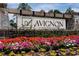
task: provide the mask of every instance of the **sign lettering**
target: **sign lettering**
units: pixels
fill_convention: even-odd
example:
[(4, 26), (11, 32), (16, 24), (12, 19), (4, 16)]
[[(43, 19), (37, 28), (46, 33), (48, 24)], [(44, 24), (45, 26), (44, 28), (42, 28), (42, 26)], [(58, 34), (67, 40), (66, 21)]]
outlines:
[(28, 29), (28, 28), (32, 30), (32, 29), (37, 30), (42, 29), (40, 30), (47, 29), (47, 30), (54, 29), (66, 29), (66, 28), (65, 25), (66, 27), (65, 23), (65, 19), (57, 19), (51, 18), (47, 18), (43, 17), (45, 18), (41, 17), (43, 18), (39, 17), (30, 17), (30, 19), (28, 15), (27, 17), (22, 19), (23, 21), (24, 29)]

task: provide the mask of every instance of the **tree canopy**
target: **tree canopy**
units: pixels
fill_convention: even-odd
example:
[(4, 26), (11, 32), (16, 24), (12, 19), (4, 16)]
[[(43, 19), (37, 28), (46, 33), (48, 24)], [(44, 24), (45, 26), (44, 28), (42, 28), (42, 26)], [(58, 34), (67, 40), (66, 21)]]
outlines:
[(24, 10), (31, 10), (32, 9), (30, 5), (27, 3), (20, 3), (17, 9)]
[(55, 11), (54, 9), (54, 13), (62, 13), (60, 11), (56, 9)]
[(71, 14), (75, 11), (71, 9), (73, 8), (69, 7), (66, 11), (65, 13)]
[(54, 11), (53, 10), (49, 10), (48, 13), (53, 13)]

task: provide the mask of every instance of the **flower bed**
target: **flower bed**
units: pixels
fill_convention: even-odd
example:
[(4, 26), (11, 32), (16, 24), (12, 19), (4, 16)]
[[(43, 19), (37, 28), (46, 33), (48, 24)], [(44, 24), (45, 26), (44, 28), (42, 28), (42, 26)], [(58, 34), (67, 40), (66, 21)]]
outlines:
[(68, 56), (79, 55), (79, 36), (71, 35), (72, 36), (67, 36), (53, 37), (47, 37), (49, 38), (41, 37), (22, 37), (12, 38), (6, 39), (2, 40), (4, 39), (0, 40), (0, 55), (3, 56), (7, 56), (5, 55), (10, 56), (21, 56), (19, 55), (24, 56)]

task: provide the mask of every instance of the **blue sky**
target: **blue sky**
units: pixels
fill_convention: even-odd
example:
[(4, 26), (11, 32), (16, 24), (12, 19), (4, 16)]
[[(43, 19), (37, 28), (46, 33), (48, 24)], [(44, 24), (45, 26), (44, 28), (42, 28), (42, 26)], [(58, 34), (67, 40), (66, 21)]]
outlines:
[[(62, 12), (66, 11), (67, 8), (71, 7), (74, 11), (79, 12), (79, 3), (29, 3), (29, 4), (32, 8), (32, 10), (36, 11), (40, 11), (41, 9), (47, 11), (53, 9), (57, 9), (61, 11)], [(8, 8), (17, 8), (18, 6), (18, 4), (16, 3), (9, 3), (8, 6)]]
[[(53, 9), (57, 9), (62, 12), (65, 12), (67, 8), (71, 7), (74, 11), (79, 12), (79, 3), (31, 3), (29, 4), (32, 8), (32, 10), (36, 11), (40, 11), (41, 9), (46, 11), (46, 12), (52, 9), (55, 10)], [(8, 6), (8, 8), (17, 8), (18, 6), (18, 4), (16, 3), (9, 3)], [(13, 19), (13, 14), (9, 14), (9, 20), (12, 19)], [(16, 21), (15, 20), (15, 22), (16, 22)]]

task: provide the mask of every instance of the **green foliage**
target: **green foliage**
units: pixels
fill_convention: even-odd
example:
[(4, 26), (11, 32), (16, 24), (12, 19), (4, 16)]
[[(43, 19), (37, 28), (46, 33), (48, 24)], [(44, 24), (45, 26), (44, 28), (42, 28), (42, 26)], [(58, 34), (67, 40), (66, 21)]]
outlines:
[(73, 8), (69, 7), (66, 11), (65, 13), (71, 14), (75, 11), (71, 9)]
[(48, 13), (62, 13), (60, 11), (56, 9), (57, 10), (49, 10)]
[[(62, 36), (62, 35), (66, 36), (71, 35), (79, 35), (79, 31), (58, 31), (54, 30), (56, 31), (25, 31), (24, 34), (25, 32), (27, 37), (27, 35), (32, 36), (35, 37), (33, 36), (45, 37), (58, 36)], [(23, 33), (23, 32), (21, 33), (22, 35)]]
[(49, 10), (48, 13), (53, 13), (54, 11), (53, 10)]
[(27, 30), (23, 31), (13, 31), (9, 32), (10, 34), (8, 35), (7, 33), (6, 36), (10, 36), (11, 35), (11, 37), (22, 36), (37, 37), (49, 37), (58, 36), (62, 36), (75, 35), (79, 35), (79, 31), (62, 31), (64, 30), (60, 31), (62, 30), (58, 31), (57, 30), (51, 31), (34, 31)]
[(41, 49), (41, 48), (46, 50), (47, 51), (51, 50), (50, 49), (50, 46), (40, 45), (39, 44), (39, 49)]
[(17, 9), (24, 10), (31, 10), (32, 9), (30, 5), (27, 4), (29, 3), (20, 3)]
[(58, 10), (54, 10), (54, 13), (62, 13)]

